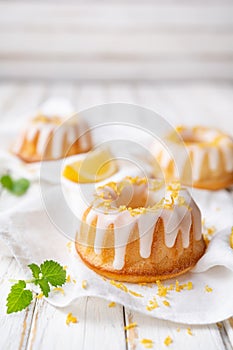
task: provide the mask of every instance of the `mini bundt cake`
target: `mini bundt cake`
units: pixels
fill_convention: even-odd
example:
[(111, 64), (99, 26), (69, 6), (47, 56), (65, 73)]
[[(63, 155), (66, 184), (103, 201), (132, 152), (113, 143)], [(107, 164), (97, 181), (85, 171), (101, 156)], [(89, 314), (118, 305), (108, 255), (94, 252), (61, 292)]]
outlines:
[(35, 162), (43, 160), (54, 160), (89, 151), (92, 147), (92, 143), (90, 131), (88, 129), (88, 123), (80, 117), (76, 115), (69, 119), (65, 119), (60, 117), (54, 116), (38, 115), (31, 120), (19, 136), (12, 149), (13, 153), (26, 162)]
[(205, 252), (205, 245), (201, 230), (201, 216), (200, 211), (188, 192), (177, 183), (172, 183), (166, 187), (162, 181), (143, 178), (132, 178), (128, 177), (118, 183), (112, 182), (98, 188), (93, 197), (93, 202), (89, 207), (83, 203), (81, 223), (77, 233), (76, 242), (76, 250), (85, 264), (97, 273), (109, 278), (129, 282), (153, 282), (159, 279), (167, 279), (182, 274), (191, 269)]
[(204, 189), (215, 190), (227, 187), (233, 184), (233, 139), (229, 136), (215, 129), (203, 127), (188, 127), (180, 126), (171, 134), (166, 137), (166, 145), (158, 141), (153, 143), (151, 150), (154, 159), (153, 163), (155, 175), (163, 178), (167, 181), (177, 180), (186, 185)]

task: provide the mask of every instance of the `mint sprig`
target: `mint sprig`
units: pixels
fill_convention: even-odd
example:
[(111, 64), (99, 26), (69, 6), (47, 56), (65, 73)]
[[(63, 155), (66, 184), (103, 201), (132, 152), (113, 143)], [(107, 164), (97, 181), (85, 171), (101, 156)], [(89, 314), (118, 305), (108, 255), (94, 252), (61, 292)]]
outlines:
[(24, 309), (28, 306), (29, 306), (33, 298), (33, 295), (31, 290), (25, 289), (26, 287), (26, 282), (22, 280), (19, 280), (16, 284), (11, 287), (11, 290), (7, 298), (7, 313), (9, 314), (11, 313), (20, 311)]
[(30, 183), (27, 179), (23, 178), (22, 178), (15, 180), (8, 174), (7, 174), (0, 177), (0, 182), (1, 186), (13, 194), (17, 196), (21, 196), (21, 195), (25, 194), (28, 189), (30, 185)]
[(7, 298), (7, 313), (9, 314), (15, 312), (21, 311), (29, 306), (33, 298), (33, 294), (31, 290), (26, 288), (27, 284), (33, 284), (39, 287), (44, 296), (48, 297), (49, 293), (51, 290), (51, 286), (62, 286), (66, 281), (66, 272), (60, 264), (52, 260), (47, 260), (39, 266), (39, 265), (33, 263), (28, 266), (32, 273), (32, 280), (19, 280), (12, 286)]

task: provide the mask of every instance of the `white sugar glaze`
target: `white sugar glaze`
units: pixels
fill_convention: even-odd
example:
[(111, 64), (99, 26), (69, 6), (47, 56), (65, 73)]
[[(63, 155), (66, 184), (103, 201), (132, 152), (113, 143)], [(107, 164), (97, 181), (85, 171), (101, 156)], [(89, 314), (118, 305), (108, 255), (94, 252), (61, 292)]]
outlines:
[[(164, 228), (164, 241), (167, 247), (173, 247), (179, 232), (181, 231), (183, 247), (188, 248), (190, 241), (190, 230), (193, 223), (193, 231), (195, 240), (201, 240), (201, 216), (200, 211), (195, 203), (186, 189), (179, 189), (172, 205), (169, 208), (163, 207), (151, 208), (164, 197), (170, 204), (174, 191), (166, 187), (161, 183), (162, 187), (157, 190), (152, 189), (153, 187), (146, 185), (131, 184), (128, 188), (129, 192), (133, 190), (135, 196), (142, 194), (142, 186), (147, 191), (148, 195), (145, 212), (133, 215), (129, 208), (119, 212), (119, 203), (123, 206), (125, 198), (128, 198), (126, 185), (123, 199), (120, 194), (117, 200), (114, 194), (110, 209), (102, 208), (98, 205), (105, 199), (99, 199), (98, 203), (93, 205), (90, 209), (86, 217), (85, 221), (88, 226), (92, 225), (93, 221), (96, 221), (94, 248), (95, 254), (100, 254), (102, 250), (104, 242), (104, 237), (109, 226), (113, 223), (114, 239), (114, 244), (115, 252), (113, 265), (114, 269), (121, 270), (124, 266), (126, 246), (129, 242), (129, 238), (133, 228), (137, 225), (139, 234), (140, 254), (142, 258), (148, 258), (151, 253), (154, 232), (156, 224), (160, 218), (163, 220)], [(78, 236), (84, 245), (88, 235), (81, 236), (79, 231)], [(88, 207), (83, 206), (83, 214)], [(107, 185), (102, 189), (108, 189)], [(112, 191), (109, 191), (109, 192), (112, 197)], [(182, 203), (178, 200), (182, 198)], [(127, 207), (127, 202), (124, 203)]]
[(182, 135), (184, 142), (189, 139), (196, 138), (198, 142), (185, 144), (186, 150), (182, 142), (175, 142), (169, 139), (166, 141), (166, 145), (158, 141), (154, 142), (151, 149), (152, 155), (158, 160), (159, 158), (159, 164), (162, 169), (166, 169), (171, 161), (173, 160), (176, 166), (174, 174), (176, 178), (182, 177), (187, 161), (191, 161), (193, 181), (199, 181), (204, 159), (208, 158), (208, 164), (210, 169), (214, 171), (218, 168), (221, 156), (223, 155), (224, 161), (224, 169), (228, 172), (233, 172), (233, 140), (228, 136), (223, 134), (216, 130), (213, 130), (199, 127), (201, 128), (183, 128)]

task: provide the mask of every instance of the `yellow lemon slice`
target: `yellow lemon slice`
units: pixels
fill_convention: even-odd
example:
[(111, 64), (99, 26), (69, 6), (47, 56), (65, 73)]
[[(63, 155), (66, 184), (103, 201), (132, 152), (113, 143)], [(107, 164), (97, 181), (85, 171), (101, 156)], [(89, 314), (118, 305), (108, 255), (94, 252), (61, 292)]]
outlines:
[(102, 181), (107, 178), (113, 175), (118, 170), (116, 162), (108, 148), (101, 147), (89, 153), (84, 160), (77, 161), (73, 163), (66, 165), (63, 172), (63, 176), (70, 180), (74, 182), (83, 183), (92, 183)]

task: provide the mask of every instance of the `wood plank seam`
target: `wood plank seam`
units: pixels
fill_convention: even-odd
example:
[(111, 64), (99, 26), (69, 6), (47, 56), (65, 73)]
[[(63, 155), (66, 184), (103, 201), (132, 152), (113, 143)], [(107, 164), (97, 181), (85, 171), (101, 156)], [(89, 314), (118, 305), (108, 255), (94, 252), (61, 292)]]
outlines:
[[(126, 317), (126, 312), (125, 307), (124, 305), (122, 309), (123, 313), (123, 322), (125, 328), (127, 326)], [(128, 343), (127, 335), (127, 331), (124, 327), (125, 342), (125, 349), (128, 350), (129, 350)]]
[(221, 337), (223, 343), (226, 349), (227, 350), (233, 350), (233, 348), (231, 344), (231, 342), (225, 327), (224, 322), (221, 323), (222, 327), (219, 327), (219, 333)]

